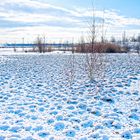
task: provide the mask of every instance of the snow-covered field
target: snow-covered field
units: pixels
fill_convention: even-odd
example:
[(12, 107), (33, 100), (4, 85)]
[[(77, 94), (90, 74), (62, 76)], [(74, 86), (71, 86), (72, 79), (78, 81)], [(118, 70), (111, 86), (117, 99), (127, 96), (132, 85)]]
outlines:
[[(2, 54), (0, 56), (0, 140), (43, 140), (41, 139), (50, 140), (91, 140), (95, 139), (100, 140), (121, 140), (125, 139), (140, 140), (140, 57), (135, 54), (109, 54), (106, 59), (107, 65), (105, 72), (105, 77), (98, 82), (97, 85), (90, 83), (85, 72), (80, 68), (76, 70), (73, 81), (73, 84), (69, 85), (69, 59), (71, 55), (56, 53), (52, 54), (19, 54), (21, 55), (14, 54), (10, 55)], [(82, 55), (78, 55), (74, 57), (80, 61), (81, 61)]]

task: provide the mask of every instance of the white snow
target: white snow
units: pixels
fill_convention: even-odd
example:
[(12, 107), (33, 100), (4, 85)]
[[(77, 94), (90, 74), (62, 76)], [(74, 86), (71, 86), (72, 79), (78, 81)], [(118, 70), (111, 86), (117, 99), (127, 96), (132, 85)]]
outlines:
[[(67, 73), (71, 64), (69, 61), (71, 54), (56, 52), (55, 53), (37, 54), (33, 53), (16, 55), (20, 53), (1, 53), (0, 56), (0, 140), (42, 140), (42, 139), (49, 140), (69, 140), (73, 139), (78, 140), (91, 140), (95, 139), (104, 140), (118, 140), (129, 139), (138, 140), (140, 137), (140, 63), (140, 58), (138, 55), (116, 54), (110, 54), (106, 56), (108, 64), (105, 70), (105, 77), (96, 83), (98, 84), (90, 83), (85, 71), (76, 65), (76, 71), (74, 74), (73, 82), (70, 86)], [(79, 55), (79, 54), (74, 56), (80, 63), (84, 55)]]

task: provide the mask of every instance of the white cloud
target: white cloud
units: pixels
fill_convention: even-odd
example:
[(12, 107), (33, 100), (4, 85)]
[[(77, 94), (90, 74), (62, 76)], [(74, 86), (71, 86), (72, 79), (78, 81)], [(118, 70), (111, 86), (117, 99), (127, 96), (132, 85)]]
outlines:
[[(54, 5), (52, 5), (46, 2), (41, 2), (34, 0), (6, 0), (1, 3), (0, 4), (0, 19), (2, 24), (3, 22), (3, 27), (1, 24), (0, 27), (0, 41), (3, 42), (13, 41), (20, 42), (23, 37), (27, 38), (27, 40), (32, 41), (39, 35), (46, 35), (48, 36), (48, 40), (53, 40), (57, 41), (62, 39), (65, 40), (71, 39), (74, 37), (77, 41), (80, 36), (82, 32), (87, 33), (88, 28), (88, 24), (87, 22), (90, 18), (90, 21), (93, 14), (93, 11), (90, 9), (77, 8), (73, 9), (68, 9)], [(122, 31), (127, 29), (127, 26), (140, 26), (140, 19), (126, 17), (122, 15), (117, 11), (113, 10), (105, 10), (104, 12), (96, 9), (95, 12), (95, 16), (100, 19), (99, 24), (98, 22), (99, 29), (97, 30), (101, 30), (102, 18), (104, 17), (105, 21), (104, 28), (104, 30), (107, 30), (107, 37), (109, 37), (113, 35), (120, 36), (121, 36)], [(132, 29), (128, 29), (129, 33), (132, 34), (140, 31), (138, 30)], [(4, 27), (5, 22), (9, 22), (9, 26), (6, 24)], [(10, 23), (10, 21), (13, 25), (11, 29)]]

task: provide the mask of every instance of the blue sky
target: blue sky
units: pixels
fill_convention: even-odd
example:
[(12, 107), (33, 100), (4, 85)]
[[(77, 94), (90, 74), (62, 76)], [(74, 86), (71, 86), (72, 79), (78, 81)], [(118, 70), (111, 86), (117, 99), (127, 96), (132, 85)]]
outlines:
[[(38, 35), (39, 36), (46, 37), (48, 42), (64, 42), (68, 40), (77, 42), (83, 34), (86, 38), (89, 28), (89, 24), (91, 24), (93, 4), (95, 9), (97, 33), (96, 37), (98, 41), (101, 36), (102, 29), (104, 33), (104, 35), (108, 40), (112, 35), (119, 39), (121, 38), (123, 32), (125, 31), (128, 37), (139, 34), (140, 32), (140, 17), (139, 10), (140, 0), (4, 0), (0, 5), (0, 43), (11, 42), (15, 42), (20, 43), (24, 39), (26, 43), (30, 42), (34, 42)], [(104, 22), (104, 28), (102, 28), (103, 20)]]

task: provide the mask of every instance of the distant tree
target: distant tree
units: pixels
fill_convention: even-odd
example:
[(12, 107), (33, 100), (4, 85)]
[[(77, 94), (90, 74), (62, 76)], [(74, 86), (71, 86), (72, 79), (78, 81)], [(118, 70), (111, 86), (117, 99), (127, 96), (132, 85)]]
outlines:
[(59, 43), (58, 49), (60, 52), (62, 45), (62, 40), (60, 40)]
[(16, 47), (14, 47), (14, 52), (16, 52)]
[(114, 43), (116, 42), (116, 40), (114, 36), (111, 37), (111, 42)]
[(134, 37), (136, 36), (134, 34), (130, 39), (131, 42), (136, 42), (138, 40)]
[(103, 45), (106, 41), (107, 43), (107, 40), (105, 38), (107, 30), (107, 27), (105, 30), (105, 11), (103, 9), (103, 14), (101, 28), (101, 42)]
[(140, 42), (140, 33), (137, 38), (137, 41)]
[(85, 41), (83, 36), (81, 36), (80, 45), (80, 51), (81, 53), (85, 53), (86, 51), (85, 45)]
[(140, 53), (140, 33), (137, 38), (137, 39), (138, 45), (137, 43), (136, 50), (139, 55)]
[(43, 53), (45, 49), (43, 48), (45, 48), (43, 39), (40, 37), (38, 37), (36, 41), (36, 44), (39, 52), (42, 53)]
[(126, 32), (124, 31), (122, 35), (122, 42), (125, 47), (126, 39)]
[(126, 36), (126, 32), (124, 31), (122, 35), (122, 41), (124, 49), (128, 52), (130, 52), (130, 48), (131, 49), (129, 45), (128, 44), (128, 38)]
[(16, 46), (16, 41), (14, 44), (14, 52), (16, 52), (17, 51)]
[(64, 54), (66, 52), (68, 47), (69, 47), (69, 41), (66, 41), (64, 44)]

